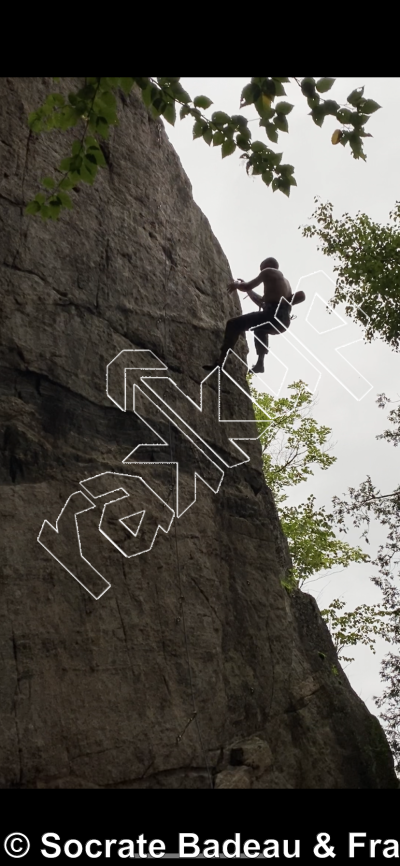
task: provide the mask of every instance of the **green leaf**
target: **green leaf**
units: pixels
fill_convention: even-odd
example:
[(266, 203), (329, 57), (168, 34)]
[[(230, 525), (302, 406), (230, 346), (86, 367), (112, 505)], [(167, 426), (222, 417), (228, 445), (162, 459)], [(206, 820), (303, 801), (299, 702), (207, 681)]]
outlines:
[(325, 115), (323, 105), (320, 105), (313, 109), (310, 113), (313, 119), (315, 124), (320, 127), (322, 127), (324, 121)]
[(87, 155), (91, 154), (94, 157), (96, 164), (102, 167), (106, 167), (107, 163), (103, 154), (103, 153), (99, 147), (94, 148), (94, 147), (89, 148), (88, 154)]
[(60, 107), (64, 106), (65, 102), (65, 99), (63, 95), (59, 93), (52, 94), (54, 99), (54, 104), (56, 107)]
[(31, 130), (36, 133), (40, 133), (42, 129), (42, 120), (38, 112), (35, 111), (29, 114), (28, 119), (28, 125)]
[(256, 153), (260, 152), (265, 151), (267, 150), (267, 146), (263, 142), (259, 141), (253, 141), (250, 146), (252, 151)]
[(43, 193), (39, 193), (35, 195), (35, 199), (33, 199), (41, 205), (45, 203), (46, 197)]
[(190, 103), (191, 99), (190, 95), (185, 91), (179, 81), (172, 83), (170, 89), (177, 100), (182, 103)]
[(269, 98), (266, 94), (262, 94), (255, 102), (255, 106), (260, 116), (263, 120), (267, 120), (274, 116), (275, 112), (275, 108), (271, 107), (271, 102)]
[(340, 108), (340, 109), (337, 113), (337, 118), (341, 123), (346, 125), (350, 123), (353, 113), (348, 109), (344, 108)]
[(81, 152), (82, 148), (82, 144), (80, 140), (75, 140), (72, 145), (71, 152), (72, 150), (72, 155), (75, 156)]
[(151, 105), (153, 93), (155, 90), (154, 86), (150, 83), (142, 90), (142, 98), (144, 103), (147, 108)]
[(165, 102), (161, 97), (157, 96), (153, 101), (151, 105), (150, 104), (150, 109), (151, 113), (154, 118), (158, 118), (164, 111), (167, 107), (168, 103)]
[(320, 104), (320, 98), (317, 94), (313, 97), (309, 97), (307, 98), (307, 102), (310, 108), (314, 108)]
[(316, 88), (319, 93), (323, 93), (329, 91), (333, 85), (336, 79), (332, 78), (322, 78), (318, 80), (316, 84)]
[(85, 144), (86, 148), (94, 147), (98, 148), (99, 146), (98, 142), (94, 137), (89, 135), (90, 136), (86, 136), (85, 140)]
[(240, 126), (239, 129), (239, 133), (240, 135), (248, 140), (252, 139), (252, 134), (250, 129), (246, 126)]
[(362, 109), (363, 113), (369, 115), (373, 113), (377, 110), (381, 108), (381, 107), (378, 103), (371, 99), (366, 99), (363, 103)]
[(222, 154), (222, 158), (232, 154), (236, 149), (236, 143), (232, 140), (228, 140), (223, 143), (221, 148)]
[(357, 106), (358, 102), (359, 103), (363, 96), (364, 91), (364, 87), (360, 87), (352, 91), (347, 98), (348, 103), (353, 106)]
[(273, 179), (273, 172), (269, 170), (262, 172), (262, 179), (265, 184), (266, 182), (266, 185), (270, 185)]
[(338, 103), (336, 101), (332, 100), (326, 100), (323, 104), (324, 111), (325, 115), (331, 115), (336, 116), (337, 112), (338, 111), (340, 107)]
[(225, 141), (225, 137), (223, 132), (222, 131), (218, 131), (214, 134), (213, 139), (213, 146), (217, 146), (220, 145)]
[(116, 98), (114, 94), (110, 92), (103, 92), (96, 98), (101, 104), (109, 109), (116, 109)]
[(80, 115), (74, 107), (66, 105), (60, 112), (58, 116), (59, 129), (66, 130), (72, 126), (76, 125), (80, 119)]
[[(59, 190), (67, 190), (72, 189), (74, 185), (70, 176), (62, 179), (59, 185)], [(58, 193), (59, 195), (60, 197), (60, 193)]]
[(50, 189), (51, 189), (55, 186), (55, 182), (53, 178), (49, 177), (47, 177), (42, 180), (42, 184), (45, 188)]
[(51, 217), (51, 209), (48, 205), (44, 204), (42, 204), (40, 210), (40, 214), (43, 220), (45, 220)]
[[(271, 102), (274, 99), (276, 95), (285, 95), (285, 92), (280, 83), (275, 81), (271, 78), (263, 78), (261, 84), (262, 95), (263, 94), (268, 97)], [(282, 88), (281, 92), (277, 93), (277, 89)]]
[(292, 110), (294, 106), (291, 104), (287, 102), (283, 101), (276, 104), (275, 109), (277, 113), (278, 114), (285, 115), (289, 114)]
[(65, 159), (61, 160), (59, 167), (60, 171), (70, 171), (71, 169), (72, 158), (68, 155)]
[(261, 94), (261, 89), (258, 84), (250, 83), (243, 88), (241, 95), (240, 107), (244, 107), (246, 105), (254, 104)]
[(107, 120), (102, 116), (98, 116), (96, 122), (96, 129), (98, 133), (103, 137), (101, 138), (107, 139), (109, 134), (109, 126)]
[(265, 125), (266, 132), (268, 137), (271, 142), (277, 143), (278, 141), (278, 133), (276, 128), (273, 123), (269, 122), (263, 125)]
[(274, 178), (272, 182), (272, 190), (275, 191), (278, 189), (279, 183), (279, 178)]
[(358, 130), (366, 124), (370, 118), (370, 116), (366, 114), (361, 114), (356, 111), (351, 113), (351, 124)]
[(231, 120), (230, 116), (224, 112), (220, 111), (219, 111), (212, 113), (212, 122), (219, 125), (224, 124), (222, 125), (229, 123)]
[(301, 82), (301, 89), (303, 94), (307, 97), (313, 97), (315, 94), (315, 79), (310, 77), (304, 77)]
[(187, 105), (183, 105), (180, 110), (180, 119), (182, 119), (189, 114), (190, 114), (190, 109)]
[(163, 112), (163, 115), (167, 121), (168, 122), (172, 125), (174, 125), (176, 120), (176, 111), (175, 104), (173, 103), (169, 103)]
[(67, 209), (72, 209), (73, 205), (70, 197), (66, 192), (60, 191), (58, 194), (58, 198), (59, 198), (63, 206), (69, 208)]
[(83, 160), (82, 156), (78, 155), (72, 157), (71, 160), (70, 170), (73, 171), (79, 171), (82, 164)]
[(89, 170), (87, 163), (83, 163), (79, 171), (80, 176), (83, 181), (92, 185), (94, 181), (94, 176), (91, 170)]
[(26, 207), (24, 212), (28, 215), (34, 215), (40, 211), (41, 207), (40, 203), (36, 201), (31, 201)]
[(285, 176), (287, 177), (293, 174), (294, 170), (294, 166), (293, 166), (289, 164), (281, 164), (280, 167), (280, 173)]
[(134, 82), (134, 78), (128, 78), (130, 77), (126, 78), (121, 78), (121, 85), (120, 85), (126, 95), (130, 95), (129, 94), (132, 88)]
[(213, 132), (210, 126), (203, 133), (203, 138), (205, 142), (210, 146), (213, 139)]
[(238, 134), (236, 138), (236, 143), (239, 148), (244, 151), (247, 151), (249, 147), (249, 139), (241, 134)]
[(252, 135), (248, 129), (248, 121), (244, 116), (240, 115), (233, 115), (231, 119), (232, 121), (242, 134), (247, 134)]
[(285, 115), (277, 115), (274, 120), (273, 122), (277, 129), (284, 132), (288, 132), (288, 123), (287, 119)]
[(197, 138), (202, 137), (203, 133), (203, 128), (204, 124), (202, 121), (196, 120), (193, 126), (193, 139)]
[(103, 105), (100, 105), (96, 107), (102, 117), (106, 120), (108, 124), (116, 124), (117, 119), (117, 115), (116, 110)]
[(199, 108), (207, 110), (213, 103), (213, 101), (206, 96), (202, 95), (198, 96), (196, 96), (193, 101), (194, 105)]
[[(271, 78), (275, 88), (275, 94), (273, 95), (280, 97), (280, 96), (284, 96), (286, 95), (286, 91), (282, 85), (282, 79), (275, 78)], [(289, 78), (284, 80), (289, 81)]]

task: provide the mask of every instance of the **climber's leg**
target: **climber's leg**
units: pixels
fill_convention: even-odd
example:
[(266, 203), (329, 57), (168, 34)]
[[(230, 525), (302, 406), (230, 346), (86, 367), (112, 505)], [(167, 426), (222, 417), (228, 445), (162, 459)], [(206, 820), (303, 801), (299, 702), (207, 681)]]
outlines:
[[(269, 350), (269, 335), (274, 335), (282, 333), (290, 327), (290, 307), (284, 304), (283, 308), (276, 311), (276, 305), (271, 305), (263, 311), (269, 315), (269, 319), (265, 324), (253, 329), (254, 335), (259, 338), (255, 342), (255, 347), (258, 357), (257, 363), (251, 370), (256, 373), (264, 373), (264, 359)], [(267, 347), (265, 349), (261, 342)], [(274, 317), (277, 311), (277, 318)]]
[(258, 358), (257, 362), (255, 366), (253, 366), (252, 371), (256, 373), (264, 373), (264, 359), (269, 350), (268, 347), (268, 326), (266, 329), (265, 325), (258, 328), (254, 329), (254, 334), (258, 339), (255, 340), (255, 348)]
[(221, 366), (229, 349), (233, 349), (241, 333), (243, 333), (253, 327), (264, 324), (268, 321), (266, 313), (263, 311), (259, 312), (254, 312), (230, 319), (226, 325), (224, 339), (221, 348), (219, 358), (212, 364), (208, 365), (204, 365), (204, 369), (213, 369), (217, 365)]

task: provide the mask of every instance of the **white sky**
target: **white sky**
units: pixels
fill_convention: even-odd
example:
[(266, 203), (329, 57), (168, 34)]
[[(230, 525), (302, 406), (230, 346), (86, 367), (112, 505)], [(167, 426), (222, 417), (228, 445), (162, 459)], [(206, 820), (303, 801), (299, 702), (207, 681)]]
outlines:
[[(295, 488), (288, 503), (297, 504), (314, 492), (318, 504), (331, 508), (331, 496), (343, 494), (349, 486), (357, 487), (368, 473), (383, 493), (390, 492), (398, 482), (398, 456), (394, 447), (374, 437), (388, 427), (386, 412), (375, 405), (376, 394), (384, 392), (394, 400), (400, 397), (400, 357), (380, 341), (352, 346), (345, 356), (371, 385), (332, 353), (332, 349), (360, 338), (363, 332), (348, 320), (342, 331), (319, 337), (306, 321), (315, 293), (328, 300), (333, 294), (333, 261), (317, 251), (315, 239), (303, 238), (299, 226), (306, 224), (314, 209), (314, 195), (334, 204), (334, 217), (365, 211), (373, 220), (386, 223), (400, 188), (398, 145), (400, 129), (400, 79), (341, 78), (336, 81), (329, 95), (343, 104), (351, 90), (365, 84), (365, 96), (376, 100), (383, 107), (372, 116), (366, 128), (375, 137), (365, 139), (367, 162), (353, 160), (349, 147), (332, 146), (330, 138), (338, 122), (330, 116), (319, 129), (312, 121), (306, 101), (295, 82), (286, 85), (287, 100), (295, 105), (288, 118), (290, 134), (280, 133), (278, 144), (271, 147), (284, 154), (282, 161), (294, 164), (297, 185), (288, 200), (281, 192), (272, 193), (258, 177), (248, 178), (239, 151), (222, 161), (220, 148), (209, 148), (202, 139), (192, 141), (192, 119), (177, 120), (175, 129), (166, 123), (166, 131), (192, 184), (194, 199), (204, 212), (229, 261), (234, 277), (249, 280), (258, 275), (260, 262), (268, 256), (275, 256), (294, 289), (300, 281), (308, 300), (294, 310), (297, 316), (290, 329), (292, 344), (299, 340), (336, 374), (338, 381), (304, 350), (314, 367), (298, 356), (285, 336), (270, 339), (271, 354), (267, 357), (264, 386), (278, 390), (282, 363), (290, 367), (280, 396), (290, 382), (302, 377), (313, 391), (317, 380), (316, 367), (322, 374), (317, 387), (318, 403), (313, 417), (331, 428), (337, 462), (325, 472), (317, 470), (313, 479)], [(364, 563), (305, 585), (304, 589), (314, 594), (321, 609), (339, 596), (351, 607), (380, 600), (380, 593), (368, 579), (373, 570)], [(213, 100), (208, 116), (215, 110), (244, 114), (251, 121), (252, 137), (269, 143), (263, 129), (259, 128), (255, 108), (239, 109), (240, 93), (249, 78), (181, 78), (191, 96), (205, 94)], [(372, 696), (380, 694), (379, 662), (390, 647), (381, 640), (375, 656), (367, 648), (353, 649), (345, 654), (355, 656), (355, 662), (345, 669), (352, 686), (376, 715), (377, 711)], [(309, 319), (319, 332), (329, 327), (322, 312), (315, 305)], [(345, 536), (349, 542), (361, 546), (358, 529)], [(247, 297), (242, 304), (245, 313), (257, 309)], [(249, 335), (250, 361), (254, 358), (253, 335)], [(377, 544), (384, 537), (378, 529), (371, 537)], [(263, 382), (257, 381), (258, 390), (263, 390)]]

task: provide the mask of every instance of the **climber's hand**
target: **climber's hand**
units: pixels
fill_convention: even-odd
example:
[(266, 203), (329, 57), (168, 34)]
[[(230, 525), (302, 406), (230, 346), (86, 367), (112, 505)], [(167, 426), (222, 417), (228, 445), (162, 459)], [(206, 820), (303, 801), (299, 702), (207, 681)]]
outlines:
[(237, 290), (244, 290), (243, 285), (244, 281), (240, 279), (239, 279), (235, 281), (234, 281), (228, 285), (228, 290), (229, 294), (230, 294)]

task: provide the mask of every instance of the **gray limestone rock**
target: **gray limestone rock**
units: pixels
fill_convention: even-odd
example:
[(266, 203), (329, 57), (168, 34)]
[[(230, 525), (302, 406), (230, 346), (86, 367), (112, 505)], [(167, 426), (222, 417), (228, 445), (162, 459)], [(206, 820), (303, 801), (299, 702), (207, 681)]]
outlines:
[[(53, 87), (51, 79), (0, 79), (1, 355), (0, 414), (1, 532), (1, 786), (29, 788), (397, 788), (392, 759), (380, 725), (353, 691), (338, 662), (328, 631), (312, 598), (297, 591), (290, 598), (280, 582), (291, 564), (273, 500), (264, 480), (258, 442), (244, 444), (251, 461), (231, 469), (237, 451), (229, 439), (229, 426), (219, 422), (216, 373), (204, 387), (204, 412), (197, 409), (204, 364), (216, 356), (227, 318), (240, 313), (239, 303), (224, 288), (231, 277), (228, 262), (204, 215), (193, 201), (190, 184), (160, 122), (151, 120), (137, 93), (121, 99), (119, 124), (104, 147), (107, 163), (95, 183), (74, 194), (75, 207), (54, 223), (23, 216), (23, 208), (67, 151), (65, 137), (57, 132), (30, 136), (26, 119)], [(179, 468), (181, 514), (166, 532), (159, 531), (149, 552), (130, 555), (139, 541), (119, 519), (135, 512), (131, 529), (137, 531), (140, 507), (115, 505), (107, 524), (113, 544), (99, 530), (100, 508), (84, 495), (80, 482), (105, 473), (139, 473), (136, 466), (121, 462), (141, 443), (150, 443), (132, 459), (143, 460), (141, 475), (170, 509), (176, 506), (176, 462)], [(203, 454), (144, 393), (138, 394), (137, 415), (132, 411), (132, 373), (127, 374), (127, 412), (122, 411), (106, 394), (106, 366), (123, 350), (151, 351), (165, 364), (176, 385), (160, 380), (153, 388), (199, 432), (206, 444)], [(242, 337), (221, 381), (221, 417), (249, 421), (242, 430), (255, 430), (245, 373), (246, 342)], [(44, 520), (53, 525), (73, 493), (60, 533), (46, 527), (53, 556), (37, 540)], [(113, 382), (114, 394), (123, 395), (123, 361)], [(69, 573), (75, 569), (85, 582), (91, 574), (93, 596)], [(101, 475), (106, 487), (91, 490), (93, 498), (110, 489), (110, 476)], [(83, 553), (91, 565), (84, 564), (77, 545), (77, 524)], [(93, 598), (107, 580), (111, 586), (99, 599)], [(193, 506), (195, 471), (211, 485), (198, 481)], [(82, 508), (75, 524), (72, 504)], [(67, 93), (73, 81), (60, 84)], [(151, 508), (144, 494), (142, 509)]]

